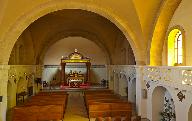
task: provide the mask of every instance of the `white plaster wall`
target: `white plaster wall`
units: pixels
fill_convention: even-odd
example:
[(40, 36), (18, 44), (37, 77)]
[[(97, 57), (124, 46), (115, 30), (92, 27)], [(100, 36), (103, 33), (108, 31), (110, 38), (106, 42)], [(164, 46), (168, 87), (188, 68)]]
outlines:
[[(95, 65), (94, 67), (91, 67), (91, 75), (90, 79), (91, 83), (101, 83), (99, 82), (103, 79), (107, 79), (107, 68), (103, 65), (99, 66)], [(42, 77), (42, 80), (49, 82), (54, 78), (52, 77), (56, 77), (56, 81), (57, 79), (59, 82), (60, 78), (60, 66), (54, 66), (49, 65), (45, 66)], [(80, 70), (82, 74), (86, 74), (86, 66), (85, 68), (81, 67), (78, 67), (78, 64), (77, 67), (71, 67), (73, 68), (67, 67), (65, 69), (67, 75), (70, 71), (70, 70), (79, 72)]]
[[(155, 87), (160, 86), (161, 86), (167, 89), (173, 99), (175, 107), (176, 119), (176, 121), (187, 121), (188, 119), (188, 115), (189, 109), (192, 103), (192, 98), (191, 79), (191, 67), (158, 67), (148, 66), (144, 66), (139, 68), (144, 68), (144, 69), (140, 74), (144, 73), (143, 77), (138, 76), (142, 79), (139, 81), (143, 81), (145, 84), (138, 88), (145, 88), (147, 83), (149, 83), (150, 87), (148, 89), (147, 108), (147, 118), (151, 120), (152, 118), (152, 93)], [(183, 95), (183, 100), (180, 101), (178, 95), (180, 91)], [(183, 82), (186, 82), (186, 84), (183, 84)], [(138, 92), (137, 97), (139, 94)], [(140, 73), (136, 74), (139, 75), (139, 74)], [(143, 112), (144, 114), (146, 113), (144, 112)]]
[(105, 67), (94, 67), (96, 68), (91, 68), (91, 79), (90, 77), (91, 82), (96, 83), (101, 83), (99, 82), (103, 79), (107, 80), (107, 68)]
[(69, 37), (60, 40), (51, 46), (47, 52), (44, 59), (44, 65), (58, 65), (60, 64), (60, 60), (62, 56), (67, 57), (70, 53), (74, 52), (74, 49), (78, 49), (78, 51), (86, 57), (90, 57), (91, 59), (91, 64), (94, 65), (103, 65), (107, 64), (107, 61), (106, 56), (102, 50), (93, 42), (87, 39), (80, 37)]
[(136, 70), (136, 110), (138, 115), (142, 117), (140, 118), (146, 118), (147, 116), (148, 111), (147, 110), (147, 106), (152, 104), (153, 103), (147, 104), (147, 99), (143, 97), (145, 96), (141, 95), (143, 94), (142, 91), (145, 90), (146, 90), (145, 81), (144, 83), (143, 74), (143, 67), (141, 66), (135, 66)]
[(128, 81), (128, 101), (129, 101), (135, 104), (136, 102), (136, 79), (135, 78), (132, 80)]
[(122, 96), (127, 96), (127, 89), (126, 89), (128, 86), (128, 80), (125, 80), (127, 79), (123, 76), (122, 75), (119, 81), (119, 94)]
[[(189, 81), (192, 77), (186, 77), (182, 75), (182, 71), (187, 70), (191, 70), (191, 68), (189, 67), (182, 67), (184, 68), (178, 67), (157, 67), (141, 66), (133, 66), (136, 70), (136, 108), (137, 114), (143, 118), (147, 118), (152, 121), (152, 94), (154, 90), (157, 86), (161, 86), (165, 88), (173, 99), (175, 107), (176, 119), (176, 121), (188, 121), (188, 114), (190, 107), (192, 103), (192, 90), (190, 85), (184, 85), (181, 83), (183, 79), (188, 79)], [(109, 83), (111, 89), (114, 89), (114, 91), (118, 91), (118, 87), (115, 80), (119, 79), (120, 75), (120, 72), (127, 72), (132, 69), (130, 68), (126, 68), (130, 66), (111, 65), (109, 66), (108, 67), (108, 78), (110, 79)], [(151, 74), (153, 74), (154, 79), (153, 80), (153, 81), (148, 78), (152, 75), (148, 74), (145, 74), (147, 70), (147, 67), (150, 71), (150, 68), (153, 68)], [(177, 95), (181, 91), (183, 95), (185, 97), (181, 102)], [(143, 94), (143, 90), (147, 90), (147, 99)], [(148, 89), (146, 85), (148, 81), (150, 86)], [(161, 71), (155, 70), (157, 68), (162, 69)], [(160, 97), (157, 96), (157, 102), (159, 101)], [(130, 76), (128, 73), (127, 77), (133, 77), (135, 76)], [(135, 86), (130, 86), (129, 91), (130, 89)], [(166, 95), (165, 93), (162, 97), (162, 99), (164, 99), (164, 95)], [(167, 68), (170, 71), (166, 71)], [(162, 100), (162, 103), (164, 103), (164, 100)], [(128, 95), (128, 99), (130, 100), (129, 97)], [(191, 115), (190, 112), (189, 115)], [(190, 72), (189, 75), (191, 74)], [(157, 78), (160, 77), (162, 78)]]
[[(170, 94), (164, 87), (160, 86), (156, 87), (153, 91), (152, 96), (152, 120), (154, 121), (158, 121), (162, 120), (162, 115), (161, 117), (160, 112), (163, 112), (166, 106), (164, 105), (168, 103), (165, 101), (165, 97), (167, 101), (168, 100), (171, 107), (172, 107), (172, 110), (175, 114), (175, 107), (174, 102), (171, 101), (172, 98)], [(175, 121), (175, 118), (174, 118), (172, 119), (171, 120), (171, 121)]]
[(164, 107), (164, 101), (165, 93), (166, 89), (162, 87), (156, 87), (153, 92), (152, 95), (152, 121), (160, 121), (161, 119), (160, 112), (162, 112)]
[(45, 67), (43, 71), (42, 78), (43, 81), (51, 82), (49, 81), (53, 80), (53, 77), (56, 77), (56, 80), (58, 80), (60, 79), (56, 76), (58, 71), (60, 71), (60, 67)]
[[(183, 90), (184, 90), (182, 86), (178, 86), (180, 87), (176, 88), (175, 85), (170, 86), (172, 85), (168, 82), (151, 82), (150, 84), (150, 88), (148, 90), (147, 107), (147, 118), (150, 120), (152, 120), (152, 95), (153, 91), (157, 86), (161, 86), (167, 89), (173, 99), (175, 107), (176, 119), (176, 121), (188, 121), (188, 113), (187, 113), (189, 110), (190, 105), (192, 101), (192, 97), (189, 95), (192, 95), (188, 92), (182, 91)], [(182, 100), (182, 103), (181, 100), (180, 102), (178, 97), (177, 94), (181, 91), (185, 95), (185, 99)]]
[(114, 75), (114, 92), (117, 94), (119, 94), (119, 76), (116, 72)]
[(188, 113), (188, 121), (192, 121), (192, 106), (191, 106)]
[[(108, 75), (109, 85), (109, 89), (115, 90), (114, 91), (114, 92), (121, 95), (122, 96), (128, 96), (128, 100), (133, 103), (135, 103), (136, 99), (136, 87), (135, 66), (131, 65), (109, 65), (107, 66), (108, 70)], [(128, 86), (128, 90), (126, 89)]]
[(107, 66), (107, 78), (109, 82), (109, 89), (114, 90), (114, 74), (111, 66)]

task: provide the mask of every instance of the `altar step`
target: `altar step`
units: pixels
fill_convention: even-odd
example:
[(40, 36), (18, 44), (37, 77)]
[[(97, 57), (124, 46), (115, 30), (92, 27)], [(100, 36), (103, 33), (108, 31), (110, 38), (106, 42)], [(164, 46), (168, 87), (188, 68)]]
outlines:
[(58, 86), (59, 87), (50, 88), (52, 89), (48, 88), (45, 88), (41, 91), (66, 91), (67, 92), (76, 91), (79, 92), (77, 91), (91, 90), (95, 90), (104, 89), (108, 89), (108, 88), (101, 86), (91, 86), (88, 88), (70, 88), (70, 87), (62, 89)]

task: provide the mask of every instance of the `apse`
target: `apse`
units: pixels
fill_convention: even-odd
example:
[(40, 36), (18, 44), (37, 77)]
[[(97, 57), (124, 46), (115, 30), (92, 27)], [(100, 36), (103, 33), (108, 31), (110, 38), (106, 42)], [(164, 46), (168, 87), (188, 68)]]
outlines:
[(66, 37), (68, 38), (64, 38), (58, 41), (50, 47), (45, 55), (44, 61), (44, 65), (60, 65), (61, 56), (66, 57), (76, 49), (82, 54), (86, 57), (89, 57), (91, 60), (92, 65), (103, 65), (107, 64), (107, 57), (100, 47), (99, 47), (93, 42), (92, 41), (82, 37)]

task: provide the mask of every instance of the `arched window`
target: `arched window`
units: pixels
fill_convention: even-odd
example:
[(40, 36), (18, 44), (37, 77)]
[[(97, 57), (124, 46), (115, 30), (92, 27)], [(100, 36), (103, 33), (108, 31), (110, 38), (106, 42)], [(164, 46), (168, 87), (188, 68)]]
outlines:
[(171, 31), (168, 36), (168, 66), (182, 65), (183, 63), (183, 37), (182, 32), (178, 29), (175, 29), (171, 30)]
[(178, 64), (182, 64), (183, 61), (182, 56), (183, 58), (182, 45), (182, 35), (180, 30), (176, 35), (175, 40), (174, 44), (175, 42), (174, 50), (175, 48), (175, 56), (174, 59), (175, 57), (175, 62)]

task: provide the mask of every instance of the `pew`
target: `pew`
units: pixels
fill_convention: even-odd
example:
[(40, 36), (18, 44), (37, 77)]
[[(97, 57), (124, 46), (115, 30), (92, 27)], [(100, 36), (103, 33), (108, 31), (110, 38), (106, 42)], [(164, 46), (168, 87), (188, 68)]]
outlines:
[(109, 94), (113, 94), (115, 93), (111, 90), (90, 90), (92, 91), (88, 90), (90, 91), (84, 91), (84, 95), (88, 95), (86, 96), (91, 95), (104, 95)]
[(35, 93), (35, 97), (37, 95), (66, 95), (67, 93), (68, 92), (59, 91), (57, 92), (40, 92), (36, 94)]
[(23, 104), (25, 105), (14, 107), (13, 116), (13, 121), (37, 121), (54, 120), (63, 120), (67, 101), (68, 94), (67, 94), (63, 92), (56, 92), (52, 93), (42, 92), (35, 96), (31, 97), (32, 98)]
[(117, 101), (115, 102), (123, 101), (116, 97), (107, 97), (109, 98), (104, 99), (106, 98), (99, 98), (95, 99), (97, 98), (87, 100), (85, 101), (85, 105), (88, 110), (88, 105), (89, 105), (96, 102), (103, 102), (103, 101), (107, 102), (108, 101), (109, 102), (114, 101), (112, 102)]
[(64, 116), (64, 112), (63, 114), (64, 111), (62, 106), (60, 105), (47, 105), (45, 106), (39, 106), (39, 111), (37, 115), (38, 115), (37, 118), (38, 121), (53, 120), (63, 120)]
[(130, 103), (124, 102), (95, 102), (93, 103), (88, 105), (88, 114), (89, 118), (104, 117), (118, 117), (116, 116), (124, 117), (128, 118), (129, 121), (131, 121), (132, 109), (132, 105)]
[(13, 119), (13, 121), (36, 121), (53, 120), (62, 120), (64, 116), (63, 111), (63, 107), (60, 105), (43, 105), (39, 106), (40, 105), (36, 106), (23, 106), (14, 108)]
[(132, 111), (132, 104), (124, 100), (120, 99), (120, 97), (116, 95), (110, 90), (108, 90), (102, 91), (89, 91), (84, 93), (85, 104), (88, 112), (89, 119), (96, 118), (99, 120), (101, 120), (102, 119), (97, 117), (101, 117), (106, 118), (105, 120), (114, 121), (121, 121), (122, 119), (126, 121), (131, 121)]
[(29, 107), (15, 107), (13, 111), (13, 116), (12, 121), (37, 121), (38, 106), (31, 106)]

